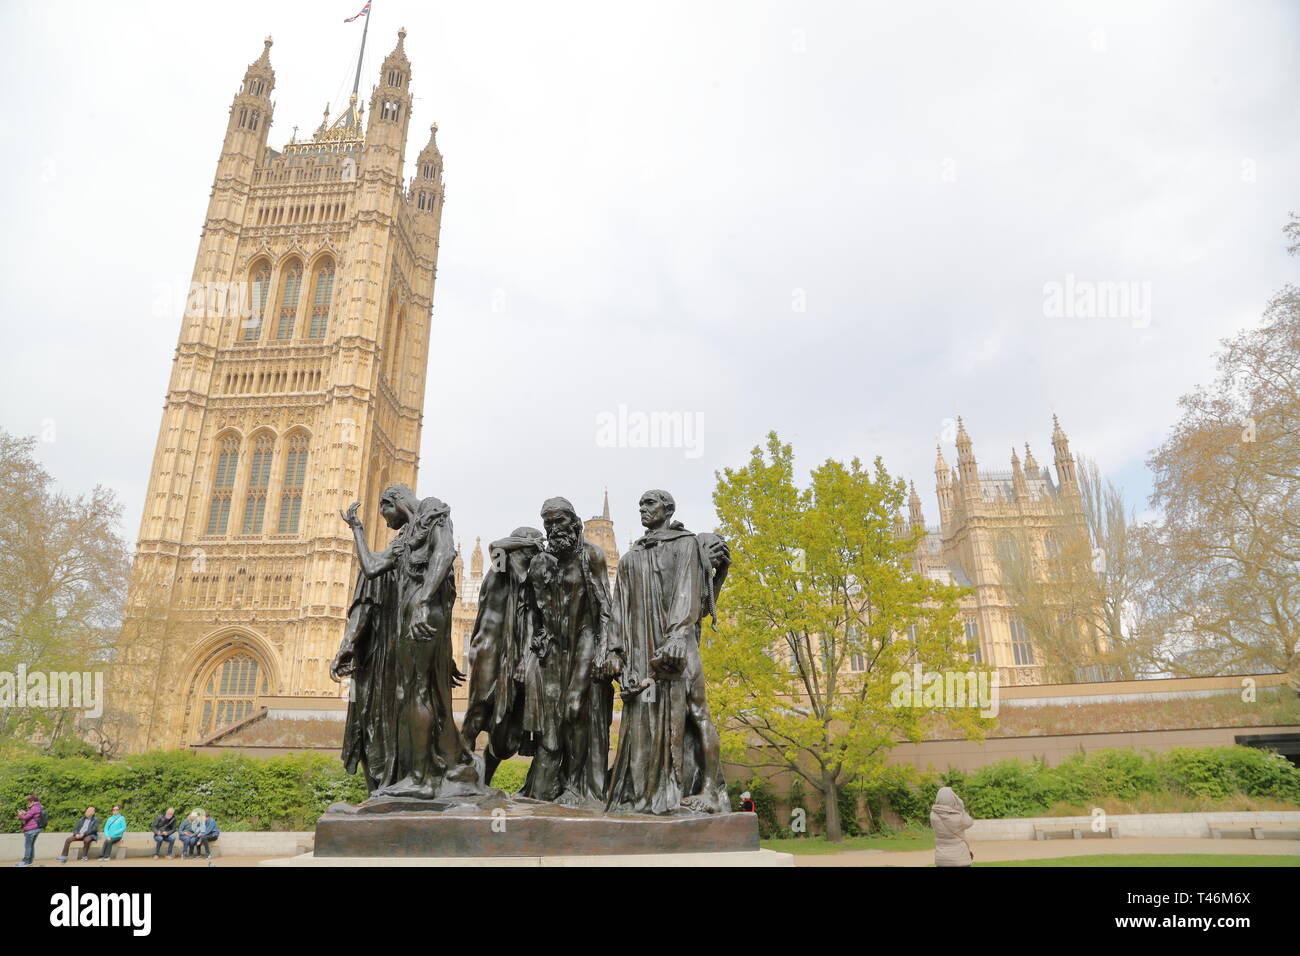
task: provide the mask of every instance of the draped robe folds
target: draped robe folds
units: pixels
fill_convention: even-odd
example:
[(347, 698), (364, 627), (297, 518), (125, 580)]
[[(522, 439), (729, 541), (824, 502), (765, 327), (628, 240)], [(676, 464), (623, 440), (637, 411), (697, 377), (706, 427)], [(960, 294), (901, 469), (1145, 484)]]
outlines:
[(600, 807), (604, 803), (608, 773), (609, 730), (612, 719), (613, 691), (611, 681), (595, 679), (592, 668), (603, 652), (603, 632), (610, 612), (604, 552), (597, 546), (582, 539), (578, 554), (560, 563), (550, 552), (534, 556), (529, 572), (530, 589), (535, 608), (534, 633), (541, 627), (550, 643), (541, 661), (531, 649), (524, 658), (524, 731), (536, 734), (538, 747), (520, 794), (531, 798)]
[(530, 622), (530, 607), (526, 591), (528, 565), (537, 547), (509, 550), (503, 567), (498, 571), (495, 560), (484, 575), (479, 594), (478, 610), (469, 650), (471, 676), (468, 695), (467, 722), (471, 713), (482, 721), (477, 727), (488, 732), (488, 746), (493, 756), (502, 760), (520, 752), (523, 736), (523, 690), (515, 681), (515, 671), (528, 645)]
[[(388, 547), (395, 560), (393, 567), (372, 578), (359, 574), (347, 625), (354, 649), (356, 664), (351, 683), (342, 752), (345, 769), (354, 773), (358, 763), (364, 767), (371, 794), (412, 775), (414, 747), (425, 747), (435, 786), (441, 783), (449, 768), (473, 763), (455, 724), (452, 706), (452, 685), (464, 679), (454, 662), (450, 634), (455, 588), (454, 578), (448, 572), (441, 581), (426, 580), (435, 525), (450, 521), (448, 507), (436, 498), (423, 499), (414, 517), (402, 527)], [(415, 701), (434, 717), (428, 740), (411, 740), (405, 711), (408, 701)], [(436, 626), (431, 646), (412, 637), (411, 626), (419, 621)]]
[[(618, 566), (608, 642), (611, 649), (621, 647), (625, 656), (620, 684), (627, 690), (650, 680), (649, 687), (624, 702), (621, 714), (618, 752), (611, 775), (607, 808), (612, 811), (665, 814), (679, 810), (685, 798), (722, 785), (720, 766), (710, 769), (716, 780), (706, 780), (702, 728), (690, 712), (692, 690), (704, 707), (703, 677), (699, 646), (700, 624), (725, 576), (725, 566), (712, 577), (704, 546), (711, 535), (696, 536), (675, 522), (671, 527), (654, 531), (635, 542)], [(684, 637), (685, 665), (680, 673), (665, 672), (651, 660), (672, 636)]]

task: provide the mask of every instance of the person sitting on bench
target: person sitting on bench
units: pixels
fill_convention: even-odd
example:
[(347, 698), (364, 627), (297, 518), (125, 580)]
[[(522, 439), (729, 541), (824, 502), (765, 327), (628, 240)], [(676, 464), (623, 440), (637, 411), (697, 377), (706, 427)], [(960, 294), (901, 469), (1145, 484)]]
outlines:
[(92, 806), (87, 808), (83, 816), (71, 835), (66, 839), (61, 855), (57, 856), (57, 861), (62, 863), (67, 861), (69, 850), (73, 842), (77, 842), (81, 844), (79, 855), (80, 860), (88, 860), (90, 845), (98, 839), (99, 822), (95, 814), (97, 810)]
[(158, 859), (163, 845), (166, 841), (167, 847), (166, 857), (172, 858), (177, 832), (178, 823), (175, 808), (168, 808), (165, 813), (156, 818), (151, 828), (155, 843), (153, 858)]
[(220, 832), (215, 819), (211, 817), (203, 809), (196, 810), (199, 826), (196, 843), (194, 849), (195, 855), (201, 854), (206, 858), (211, 858), (210, 844), (218, 840)]
[(115, 847), (122, 839), (127, 829), (127, 823), (119, 806), (114, 806), (112, 814), (105, 823), (104, 828), (105, 839), (102, 846), (100, 860), (104, 862), (110, 861)]

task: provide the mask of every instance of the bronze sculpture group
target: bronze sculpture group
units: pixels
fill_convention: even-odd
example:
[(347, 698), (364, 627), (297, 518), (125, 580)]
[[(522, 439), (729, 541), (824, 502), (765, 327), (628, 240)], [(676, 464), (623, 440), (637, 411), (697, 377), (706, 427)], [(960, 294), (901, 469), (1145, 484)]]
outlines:
[[(719, 736), (708, 709), (700, 653), (701, 623), (716, 612), (716, 599), (731, 561), (726, 544), (714, 533), (692, 534), (674, 519), (675, 501), (666, 491), (648, 490), (638, 502), (645, 533), (620, 560), (612, 595), (604, 551), (583, 537), (583, 522), (567, 499), (550, 498), (541, 506), (542, 530), (524, 526), (490, 545), (491, 564), (481, 583), (477, 617), (468, 649), (468, 704), (461, 729), (455, 726), (451, 689), (467, 680), (455, 665), (451, 637), (454, 547), (449, 506), (435, 498), (420, 499), (400, 484), (382, 492), (379, 511), (396, 536), (381, 554), (370, 551), (355, 503), (342, 517), (353, 530), (360, 571), (342, 643), (330, 670), (333, 679), (352, 678), (342, 757), (350, 773), (362, 767), (371, 798), (451, 799), (485, 793), (499, 762), (519, 754), (533, 758), (520, 797), (610, 813), (678, 814), (730, 813), (719, 749)], [(617, 752), (609, 763), (616, 683), (622, 703)], [(485, 741), (481, 775), (472, 753), (483, 734)]]

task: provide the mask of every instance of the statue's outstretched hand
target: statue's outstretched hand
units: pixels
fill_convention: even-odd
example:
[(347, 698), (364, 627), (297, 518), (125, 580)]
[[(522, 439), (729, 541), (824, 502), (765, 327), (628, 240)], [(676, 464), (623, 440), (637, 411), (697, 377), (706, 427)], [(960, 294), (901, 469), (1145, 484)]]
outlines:
[(711, 567), (716, 570), (723, 564), (730, 562), (730, 555), (728, 546), (721, 538), (713, 537), (707, 541), (707, 551)]
[(360, 506), (360, 502), (354, 502), (348, 509), (346, 513), (340, 511), (340, 514), (344, 521), (352, 528), (361, 528), (362, 522), (357, 513)]

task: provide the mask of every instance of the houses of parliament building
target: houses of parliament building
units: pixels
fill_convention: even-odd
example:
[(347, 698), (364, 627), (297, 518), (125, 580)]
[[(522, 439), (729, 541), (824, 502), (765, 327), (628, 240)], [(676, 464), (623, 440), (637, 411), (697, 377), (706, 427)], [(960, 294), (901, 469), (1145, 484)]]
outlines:
[[(398, 482), (416, 488), (443, 200), (443, 159), (431, 124), (409, 182), (403, 173), (412, 119), (412, 70), (400, 31), (366, 105), (356, 96), (333, 118), (329, 112), (311, 136), (274, 149), (269, 144), (275, 83), (270, 38), (247, 69), (231, 104), (194, 267), (191, 300), (181, 321), (144, 507), (118, 656), (110, 682), (110, 708), (122, 716), (125, 750), (196, 746), (264, 712), (263, 699), (317, 701), (337, 711), (343, 691), (328, 673), (342, 634), (357, 572), (353, 544), (338, 505), (360, 500), (373, 549), (383, 547), (389, 533), (376, 511), (381, 489)], [(1078, 494), (1067, 440), (1058, 425), (1052, 437), (1057, 481), (1027, 453), (1007, 474), (979, 472), (964, 426), (958, 435), (955, 472), (940, 455), (935, 472), (941, 525), (925, 537), (920, 569), (973, 588), (963, 607), (974, 654), (1008, 672), (1008, 683), (1033, 683), (1036, 662), (997, 585), (990, 535), (1010, 523), (1034, 523), (1049, 499)], [(467, 562), (458, 555), (454, 642), (462, 667), (483, 571), (483, 544), (477, 541)], [(612, 572), (619, 553), (606, 497), (603, 513), (587, 522), (586, 535), (606, 551)], [(920, 500), (913, 488), (909, 523), (925, 525)]]

